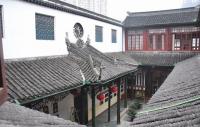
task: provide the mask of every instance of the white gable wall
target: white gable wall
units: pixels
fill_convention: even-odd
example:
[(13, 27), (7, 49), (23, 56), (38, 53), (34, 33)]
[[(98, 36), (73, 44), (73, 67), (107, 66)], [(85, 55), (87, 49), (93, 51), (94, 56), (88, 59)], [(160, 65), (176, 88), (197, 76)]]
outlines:
[[(83, 26), (84, 32), (83, 40), (86, 41), (88, 34), (91, 40), (91, 44), (98, 49), (103, 52), (109, 52), (122, 51), (122, 27), (117, 26), (103, 22), (84, 17), (64, 12), (49, 8), (29, 3), (17, 0), (1, 0), (0, 5), (3, 5), (3, 28), (4, 34), (3, 41), (4, 55), (6, 59), (11, 58), (17, 58), (30, 57), (43, 56), (60, 55), (67, 54), (67, 51), (65, 43), (65, 32), (68, 32), (69, 38), (72, 42), (76, 42), (76, 39), (73, 34), (73, 27), (75, 23), (79, 22)], [(46, 14), (44, 15), (54, 16), (54, 20), (55, 40), (36, 40), (35, 19), (35, 13)], [(95, 25), (102, 26), (103, 28), (103, 42), (95, 42)], [(117, 43), (111, 43), (111, 29), (117, 30)]]

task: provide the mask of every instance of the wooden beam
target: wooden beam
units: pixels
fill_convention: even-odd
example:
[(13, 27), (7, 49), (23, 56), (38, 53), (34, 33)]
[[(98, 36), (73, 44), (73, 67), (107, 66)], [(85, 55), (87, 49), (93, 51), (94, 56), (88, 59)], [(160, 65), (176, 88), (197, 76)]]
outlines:
[(127, 108), (127, 77), (125, 77), (124, 92), (124, 108)]
[(121, 97), (120, 92), (120, 86), (121, 82), (120, 81), (122, 80), (118, 79), (117, 82), (118, 91), (117, 92), (117, 124), (120, 124), (120, 95)]
[(92, 127), (95, 127), (96, 125), (96, 111), (95, 98), (96, 97), (95, 94), (96, 96), (95, 90), (95, 86), (92, 86), (92, 92), (91, 90), (92, 100)]

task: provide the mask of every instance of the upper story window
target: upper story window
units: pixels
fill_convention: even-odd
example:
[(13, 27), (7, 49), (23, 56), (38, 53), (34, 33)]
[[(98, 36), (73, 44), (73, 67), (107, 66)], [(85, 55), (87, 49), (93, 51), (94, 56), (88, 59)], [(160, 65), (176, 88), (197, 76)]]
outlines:
[(117, 31), (113, 29), (111, 31), (112, 43), (116, 43), (117, 41)]
[(143, 33), (140, 31), (129, 31), (128, 34), (128, 50), (143, 50)]
[(37, 14), (35, 15), (36, 33), (36, 39), (41, 40), (54, 40), (54, 17), (41, 14)]
[(164, 34), (150, 34), (149, 37), (149, 41), (148, 45), (149, 49), (156, 50), (164, 50), (164, 46), (165, 38)]
[(101, 26), (95, 26), (95, 38), (96, 42), (102, 42), (103, 40), (103, 27)]
[(165, 36), (166, 29), (150, 29), (148, 30), (149, 34), (148, 48), (152, 50), (164, 50)]

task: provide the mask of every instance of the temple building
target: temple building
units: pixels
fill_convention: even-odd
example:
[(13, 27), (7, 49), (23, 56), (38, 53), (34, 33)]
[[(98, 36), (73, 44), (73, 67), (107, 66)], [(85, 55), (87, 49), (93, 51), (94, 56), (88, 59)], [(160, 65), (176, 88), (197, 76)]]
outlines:
[[(66, 125), (81, 126), (73, 122), (96, 127), (96, 119), (102, 112), (107, 112), (107, 122), (111, 121), (111, 107), (116, 104), (117, 110), (115, 111), (117, 119), (115, 123), (120, 124), (121, 120), (121, 104), (124, 110), (128, 108), (127, 100), (139, 99), (148, 102), (147, 106), (150, 110), (155, 107), (162, 116), (160, 126), (164, 120), (165, 116), (162, 108), (155, 106), (165, 104), (166, 109), (168, 101), (179, 105), (178, 100), (180, 99), (183, 104), (187, 98), (195, 105), (198, 105), (198, 77), (198, 68), (200, 49), (200, 10), (199, 6), (179, 9), (148, 12), (129, 13), (123, 23), (117, 20), (105, 16), (70, 4), (65, 2), (67, 0), (0, 0), (0, 7), (0, 75), (0, 104), (4, 104), (0, 107), (0, 113), (6, 114), (10, 109), (6, 107), (13, 107), (15, 115), (20, 113), (15, 110), (25, 111), (25, 117), (29, 112), (33, 113), (27, 120), (38, 115), (42, 118), (41, 122), (54, 120), (54, 124), (59, 126), (61, 124)], [(154, 118), (159, 122), (160, 116), (152, 117), (157, 111), (143, 110), (132, 124), (137, 126), (144, 125), (139, 121), (150, 122), (152, 126), (158, 124), (153, 122)], [(185, 81), (195, 81), (188, 94), (185, 89), (190, 87), (189, 82)], [(190, 99), (190, 94), (196, 96), (195, 100)], [(13, 122), (8, 116), (6, 122)], [(194, 117), (188, 112), (190, 116), (187, 120)], [(184, 114), (182, 108), (181, 106), (181, 115)], [(173, 109), (166, 113), (173, 113)], [(168, 118), (175, 118), (172, 114)], [(6, 116), (1, 115), (0, 120)], [(195, 117), (200, 115), (196, 112)], [(19, 117), (19, 119), (24, 119), (24, 117)], [(180, 75), (180, 78), (174, 75)], [(42, 114), (37, 111), (44, 112)], [(178, 90), (181, 90), (180, 95)], [(33, 111), (29, 109), (38, 110)], [(192, 124), (197, 120), (195, 119)]]
[(200, 33), (199, 20), (200, 22), (199, 13), (199, 6), (195, 6), (197, 7), (183, 8), (181, 9), (167, 10), (148, 12), (128, 13), (128, 15), (124, 21), (125, 37), (125, 51), (199, 51), (200, 49)]

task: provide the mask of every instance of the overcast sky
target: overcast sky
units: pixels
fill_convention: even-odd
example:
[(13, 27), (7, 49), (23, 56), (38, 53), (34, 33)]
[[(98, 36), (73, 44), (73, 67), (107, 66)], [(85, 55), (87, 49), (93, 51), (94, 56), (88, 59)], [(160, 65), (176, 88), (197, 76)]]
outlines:
[(107, 16), (114, 18), (118, 20), (123, 21), (127, 15), (126, 11), (133, 12), (138, 12), (158, 10), (162, 10), (171, 9), (180, 8), (183, 0), (107, 0)]

